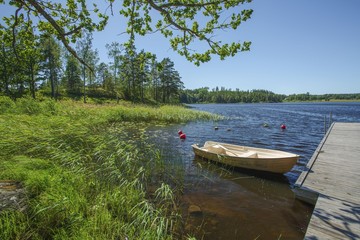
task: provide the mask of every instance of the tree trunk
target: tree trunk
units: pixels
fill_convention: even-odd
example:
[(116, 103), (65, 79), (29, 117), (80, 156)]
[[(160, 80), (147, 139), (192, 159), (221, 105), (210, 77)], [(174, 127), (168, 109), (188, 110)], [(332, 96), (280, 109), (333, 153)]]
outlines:
[(83, 84), (84, 82), (83, 87), (83, 93), (84, 91), (83, 96), (83, 100), (85, 104), (86, 102), (86, 81), (85, 79), (86, 75), (85, 71), (86, 71), (84, 64), (83, 66)]

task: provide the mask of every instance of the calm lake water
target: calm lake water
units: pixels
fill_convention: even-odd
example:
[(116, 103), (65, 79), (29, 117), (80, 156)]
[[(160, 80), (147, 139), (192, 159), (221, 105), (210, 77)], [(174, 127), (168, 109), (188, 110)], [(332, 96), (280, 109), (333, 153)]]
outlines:
[[(189, 105), (193, 108), (223, 115), (227, 119), (216, 122), (194, 122), (183, 125), (174, 125), (163, 127), (152, 127), (147, 130), (150, 141), (154, 143), (160, 148), (163, 155), (173, 166), (183, 169), (181, 177), (184, 184), (184, 192), (181, 205), (183, 210), (184, 228), (187, 233), (200, 239), (303, 239), (312, 211), (312, 207), (296, 199), (292, 189), (294, 184), (323, 137), (325, 125), (329, 126), (330, 114), (333, 121), (344, 122), (360, 122), (360, 103), (295, 103), (287, 104), (215, 104)], [(208, 140), (257, 147), (281, 150), (299, 154), (301, 157), (297, 165), (288, 173), (282, 176), (264, 175), (243, 171), (229, 169), (201, 160), (195, 159), (191, 146), (195, 143), (202, 145)], [(188, 136), (185, 141), (180, 140), (177, 134), (179, 128)], [(202, 212), (195, 214), (190, 214), (188, 210), (190, 206), (200, 208)], [(280, 129), (280, 124), (286, 124), (287, 130)], [(265, 122), (270, 127), (263, 127)]]

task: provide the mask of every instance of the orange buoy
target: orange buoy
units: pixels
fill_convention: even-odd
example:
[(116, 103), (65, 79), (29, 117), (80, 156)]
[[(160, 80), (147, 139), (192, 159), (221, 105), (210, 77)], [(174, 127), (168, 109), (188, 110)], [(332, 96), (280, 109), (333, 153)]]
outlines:
[(284, 124), (283, 124), (279, 127), (282, 129), (286, 129), (286, 125)]

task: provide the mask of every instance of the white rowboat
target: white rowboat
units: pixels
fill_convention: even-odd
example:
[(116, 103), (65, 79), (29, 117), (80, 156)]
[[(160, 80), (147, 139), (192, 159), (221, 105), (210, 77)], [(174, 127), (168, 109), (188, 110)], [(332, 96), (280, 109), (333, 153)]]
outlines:
[(231, 166), (236, 167), (255, 170), (262, 171), (277, 173), (285, 173), (291, 170), (296, 163), (300, 156), (298, 155), (282, 151), (260, 148), (248, 147), (210, 141), (206, 141), (203, 147), (200, 147), (196, 144), (192, 145), (195, 155), (217, 162)]

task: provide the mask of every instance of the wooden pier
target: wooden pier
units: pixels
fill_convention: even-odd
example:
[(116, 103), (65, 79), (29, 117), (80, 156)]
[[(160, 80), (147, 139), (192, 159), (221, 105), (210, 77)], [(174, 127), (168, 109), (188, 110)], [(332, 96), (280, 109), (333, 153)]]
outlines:
[(312, 240), (321, 239), (360, 239), (360, 123), (333, 123), (329, 129), (307, 165), (307, 170), (302, 172), (295, 185), (295, 191), (298, 198), (315, 205), (313, 213), (304, 239)]

